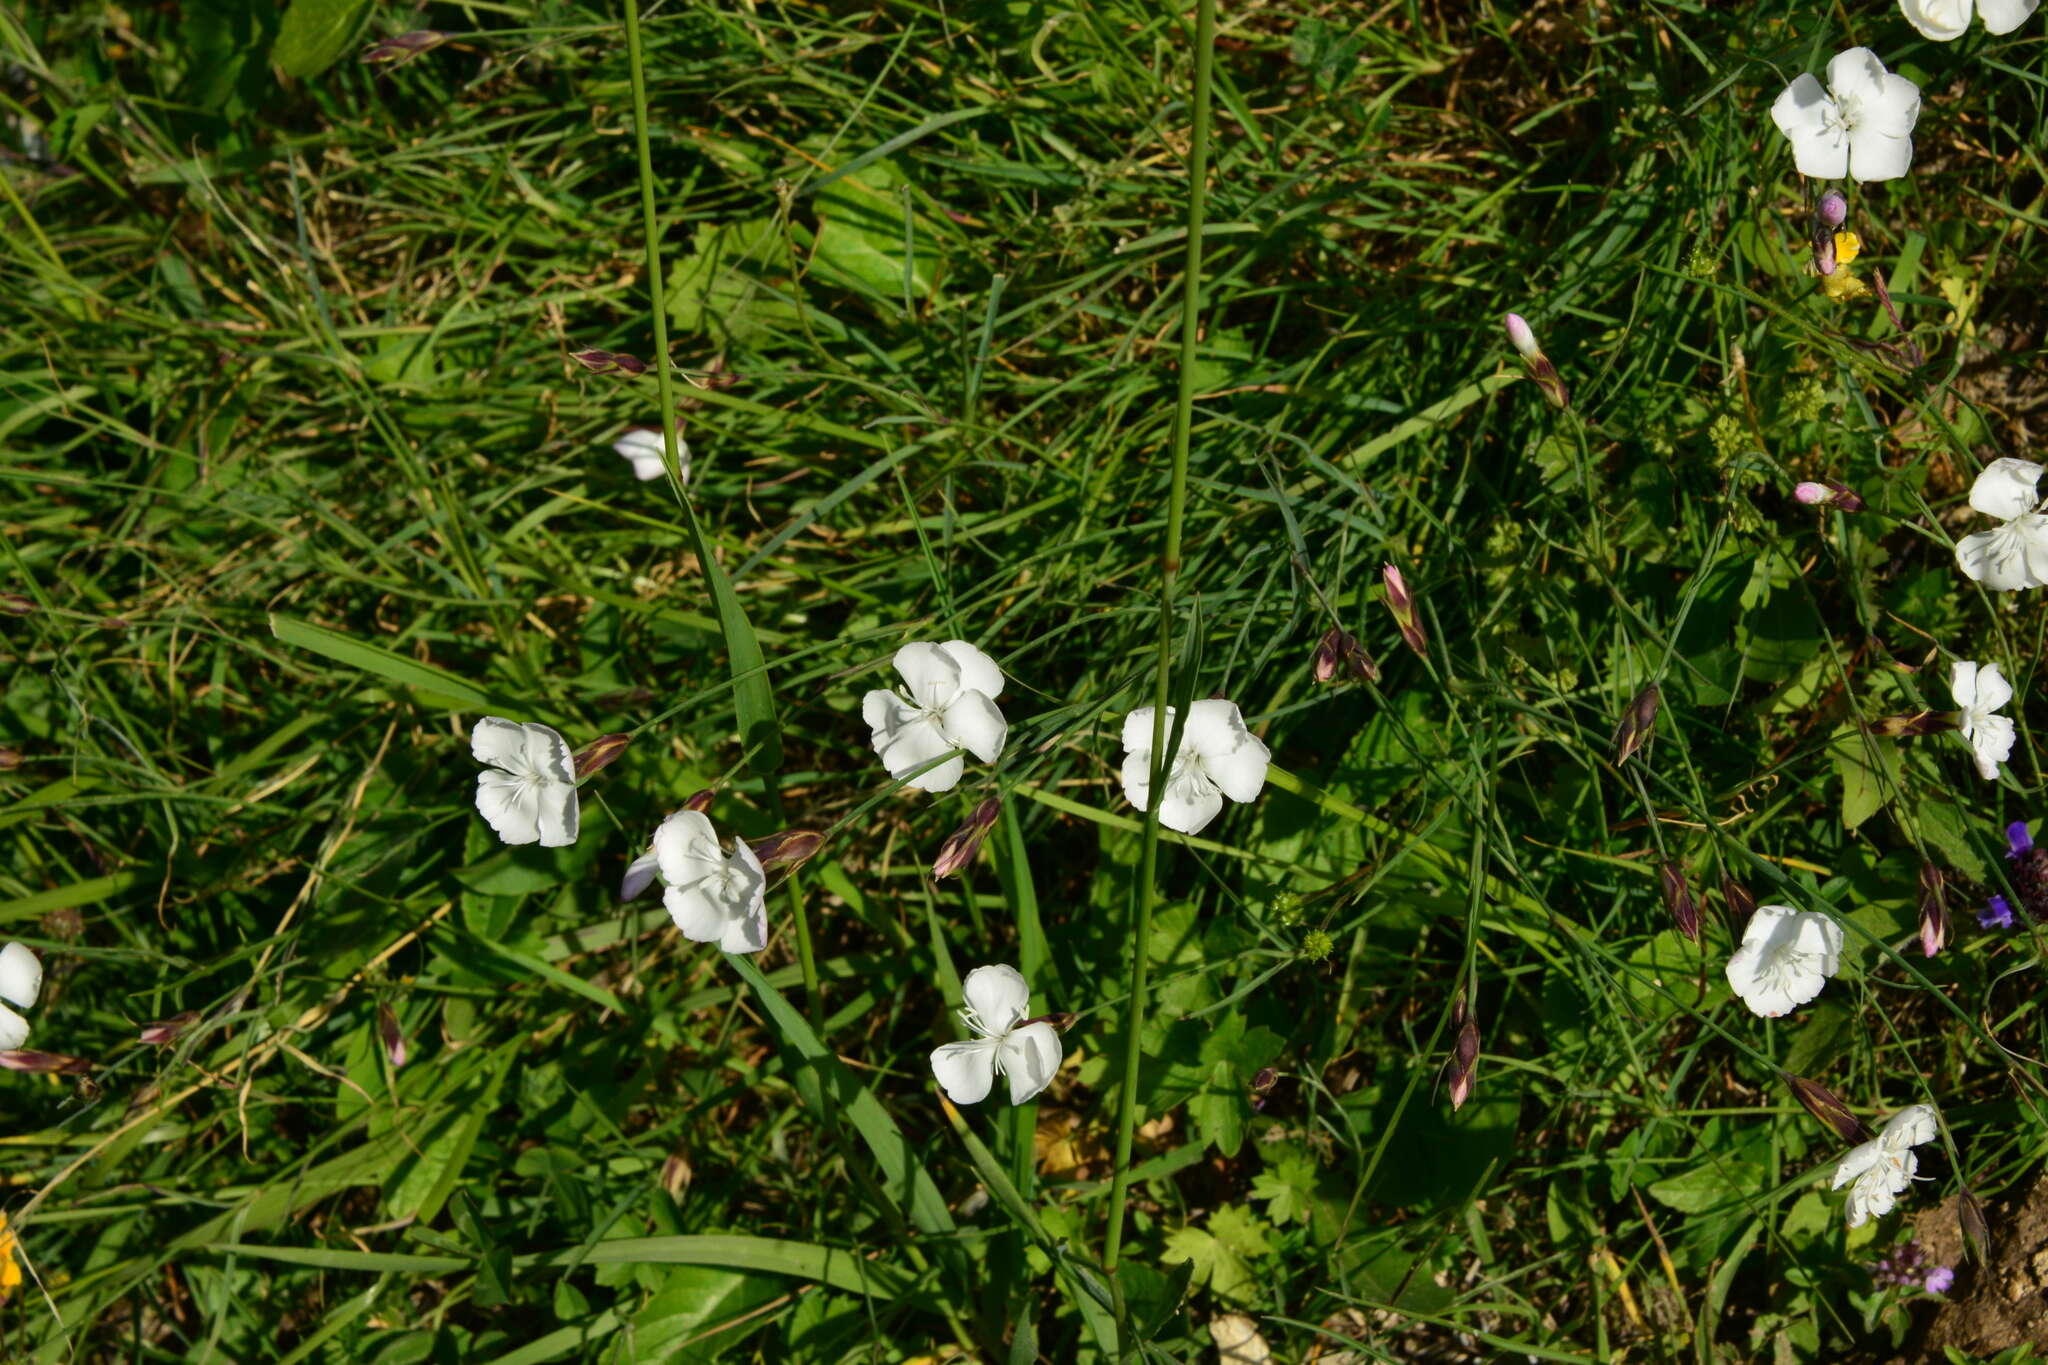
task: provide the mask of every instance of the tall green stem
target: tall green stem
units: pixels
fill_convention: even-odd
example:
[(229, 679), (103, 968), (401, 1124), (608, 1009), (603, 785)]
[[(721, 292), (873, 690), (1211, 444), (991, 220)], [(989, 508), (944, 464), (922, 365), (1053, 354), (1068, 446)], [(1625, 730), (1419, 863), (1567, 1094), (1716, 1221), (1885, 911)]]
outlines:
[[(652, 299), (654, 354), (651, 363), (657, 380), (666, 469), (671, 488), (683, 510), (695, 553), (708, 579), (720, 573), (682, 480), (675, 421), (674, 379), (669, 361), (665, 292), (660, 257), (660, 235), (648, 127), (647, 98), (637, 0), (621, 0), (629, 62), (639, 186), (641, 194), (647, 272)], [(814, 1023), (824, 1025), (818, 973), (802, 895), (791, 877), (791, 905), (800, 967)], [(779, 818), (783, 814), (773, 771), (763, 772), (766, 796)], [(730, 625), (721, 609), (721, 628), (727, 632), (728, 649), (733, 648)], [(742, 708), (740, 731), (749, 733)]]
[(1201, 276), (1211, 115), (1211, 78), (1216, 0), (1200, 0), (1198, 7), (1182, 315), (1169, 508), (1160, 568), (1159, 633), (1153, 694), (1154, 718), (1151, 782), (1130, 943), (1131, 977), (1123, 1030), (1123, 1074), (1119, 1092), (1116, 1161), (1103, 1254), (1104, 1267), (1113, 1273), (1119, 1261), (1138, 1107), (1137, 1091), (1149, 980), (1150, 924), (1155, 903), (1160, 799), (1170, 764), (1168, 711), (1176, 588), (1180, 568), (1197, 348), (1201, 306)]

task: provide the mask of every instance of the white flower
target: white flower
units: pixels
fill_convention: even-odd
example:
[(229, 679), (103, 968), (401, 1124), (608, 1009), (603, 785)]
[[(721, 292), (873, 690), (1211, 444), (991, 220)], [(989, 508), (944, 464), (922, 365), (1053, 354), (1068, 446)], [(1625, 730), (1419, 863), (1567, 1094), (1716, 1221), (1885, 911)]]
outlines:
[(1792, 144), (1799, 173), (1822, 180), (1849, 177), (1861, 182), (1889, 180), (1906, 175), (1912, 162), (1911, 135), (1920, 107), (1919, 88), (1903, 77), (1889, 73), (1871, 49), (1860, 47), (1841, 52), (1829, 62), (1827, 88), (1809, 73), (1802, 73), (1782, 92), (1771, 109), (1773, 120)]
[[(1248, 731), (1236, 703), (1214, 698), (1193, 703), (1166, 781), (1166, 793), (1160, 807), (1160, 824), (1184, 834), (1196, 834), (1221, 811), (1224, 795), (1239, 803), (1255, 800), (1263, 787), (1271, 754), (1266, 745)], [(1147, 706), (1130, 712), (1123, 723), (1122, 742), (1126, 752), (1120, 776), (1126, 798), (1140, 812), (1149, 808), (1155, 708)], [(1167, 730), (1171, 732), (1175, 711), (1168, 707)]]
[(504, 843), (557, 847), (573, 844), (578, 837), (579, 815), (573, 756), (565, 738), (546, 725), (485, 716), (472, 730), (472, 756), (491, 767), (479, 775), (476, 797), (477, 808)]
[(1958, 729), (1972, 749), (1978, 771), (1986, 780), (1995, 780), (1999, 774), (1998, 764), (2008, 760), (2015, 742), (2015, 721), (1993, 713), (2010, 701), (2014, 692), (1996, 664), (1979, 665), (1971, 661), (1958, 660), (1952, 665), (1950, 685), (1958, 710)]
[(628, 866), (622, 878), (619, 894), (620, 901), (630, 901), (641, 895), (656, 879), (659, 867), (659, 859), (650, 846), (649, 850), (633, 860)]
[(1008, 1075), (1012, 1104), (1024, 1104), (1045, 1089), (1060, 1067), (1064, 1052), (1058, 1030), (1048, 1021), (1023, 1022), (1028, 1009), (1030, 990), (1021, 973), (1006, 965), (977, 967), (963, 982), (964, 1007), (960, 1016), (976, 1036), (972, 1041), (947, 1044), (931, 1052), (931, 1070), (949, 1098), (956, 1104), (973, 1104), (987, 1097), (997, 1074)]
[[(630, 428), (613, 443), (613, 449), (631, 463), (636, 478), (645, 481), (664, 477), (664, 437), (660, 430), (648, 428)], [(687, 445), (679, 435), (677, 439), (678, 469), (680, 479), (687, 482), (690, 470), (690, 454)]]
[[(1004, 687), (1004, 675), (988, 655), (962, 640), (908, 643), (895, 653), (893, 663), (907, 685), (903, 691), (872, 690), (863, 697), (863, 717), (872, 728), (872, 744), (892, 777), (924, 791), (946, 792), (958, 784), (965, 762), (954, 750), (965, 749), (984, 762), (993, 762), (1004, 749), (1008, 727), (995, 701)], [(910, 775), (932, 760), (951, 754), (942, 762), (915, 776)]]
[(1994, 530), (1967, 535), (1955, 545), (1958, 564), (1966, 576), (2000, 592), (2048, 586), (2048, 518), (2033, 510), (2040, 497), (2037, 486), (2045, 470), (2039, 463), (2007, 457), (1993, 461), (1975, 478), (1968, 501), (1974, 509), (2005, 523)]
[(1724, 968), (1732, 989), (1754, 1013), (1767, 1018), (1779, 1017), (1812, 1000), (1838, 969), (1844, 934), (1838, 924), (1822, 913), (1799, 911), (1783, 905), (1763, 905), (1751, 916), (1740, 944)]
[(1830, 1187), (1836, 1190), (1853, 1181), (1845, 1208), (1847, 1226), (1855, 1228), (1871, 1217), (1882, 1217), (1894, 1208), (1897, 1198), (1915, 1176), (1918, 1161), (1910, 1148), (1934, 1140), (1938, 1130), (1936, 1111), (1932, 1106), (1921, 1104), (1907, 1107), (1894, 1115), (1877, 1137), (1853, 1149), (1840, 1160)]
[(736, 840), (733, 855), (725, 855), (709, 819), (699, 811), (683, 810), (670, 815), (653, 835), (653, 851), (664, 886), (664, 904), (682, 935), (694, 941), (715, 942), (727, 953), (758, 952), (766, 944), (765, 897), (766, 876), (758, 859), (744, 840)]
[[(10, 941), (0, 951), (0, 998), (26, 1009), (34, 1005), (39, 994), (43, 971), (41, 964), (32, 950), (17, 941)], [(0, 1005), (0, 1051), (12, 1051), (23, 1047), (27, 1040), (30, 1026), (26, 1018), (4, 1005)]]
[(1968, 29), (1973, 10), (1982, 15), (1986, 30), (1997, 36), (2012, 31), (2025, 21), (2037, 8), (2039, 0), (1911, 0), (1900, 0), (1901, 11), (1910, 23), (1926, 38), (1943, 42), (1952, 41)]

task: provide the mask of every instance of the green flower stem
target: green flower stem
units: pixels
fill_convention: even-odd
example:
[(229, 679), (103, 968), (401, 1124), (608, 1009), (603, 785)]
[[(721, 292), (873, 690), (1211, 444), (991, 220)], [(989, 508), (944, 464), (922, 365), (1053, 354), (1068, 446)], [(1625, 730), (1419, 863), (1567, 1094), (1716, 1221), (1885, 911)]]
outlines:
[[(1159, 838), (1158, 802), (1170, 756), (1167, 710), (1169, 700), (1175, 594), (1180, 567), (1201, 299), (1201, 278), (1211, 116), (1211, 86), (1216, 0), (1199, 0), (1197, 22), (1181, 334), (1168, 515), (1161, 561), (1159, 632), (1155, 670), (1152, 793), (1144, 825), (1144, 839), (1129, 946), (1131, 957), (1130, 989), (1123, 1029), (1123, 1073), (1119, 1088), (1115, 1169), (1105, 1234), (1103, 1264), (1112, 1279), (1119, 1260), (1138, 1107), (1137, 1092), (1148, 987), (1150, 925), (1157, 896), (1156, 869)], [(1118, 1313), (1126, 1356), (1134, 1347), (1124, 1313)]]
[[(700, 565), (713, 565), (712, 552), (682, 479), (675, 426), (674, 379), (669, 359), (665, 295), (660, 254), (660, 234), (648, 126), (648, 102), (636, 0), (621, 0), (629, 63), (639, 186), (641, 194), (647, 272), (651, 294), (654, 349), (651, 365), (656, 377), (664, 446), (664, 464), (671, 490), (682, 508)], [(815, 1022), (822, 1027), (820, 986), (803, 898), (793, 876), (789, 880), (793, 923), (802, 978)], [(781, 815), (780, 797), (772, 773), (765, 776), (765, 788), (772, 810)]]

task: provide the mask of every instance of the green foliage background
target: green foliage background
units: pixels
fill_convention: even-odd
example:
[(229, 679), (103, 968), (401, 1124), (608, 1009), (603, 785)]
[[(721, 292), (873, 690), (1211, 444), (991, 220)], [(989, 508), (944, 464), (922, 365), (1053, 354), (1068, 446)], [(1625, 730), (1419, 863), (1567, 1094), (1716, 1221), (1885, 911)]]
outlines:
[[(1140, 1176), (1118, 1294), (1151, 1359), (1196, 1359), (1219, 1313), (1249, 1313), (1281, 1357), (1878, 1360), (1925, 1326), (1867, 1270), (1900, 1222), (1848, 1234), (1823, 1183), (1838, 1149), (1776, 1075), (1819, 1078), (1868, 1116), (1935, 1101), (1949, 1132), (1910, 1203), (2026, 1190), (2043, 1151), (2036, 935), (1978, 933), (1973, 902), (2004, 885), (2002, 824), (2038, 815), (2027, 703), (2046, 618), (2033, 595), (1991, 600), (1953, 569), (1974, 469), (2027, 446), (2040, 396), (2043, 29), (1928, 45), (1890, 7), (1224, 4), (1180, 645), (1197, 694), (1233, 697), (1307, 794), (1275, 788), (1169, 854), (1150, 942), (1128, 933), (1139, 838), (1116, 781), (1119, 718), (1148, 695), (1178, 329), (1192, 20), (1149, 3), (667, 4), (643, 16), (673, 361), (684, 372), (693, 503), (765, 656), (782, 762), (764, 778), (739, 743), (728, 648), (676, 500), (607, 449), (623, 426), (660, 422), (652, 376), (592, 375), (566, 358), (585, 347), (654, 355), (619, 12), (575, 3), (196, 2), (9, 6), (1, 15), (0, 469), (11, 593), (0, 709), (0, 923), (46, 958), (33, 1045), (93, 1062), (89, 1078), (9, 1074), (4, 1201), (32, 1279), (0, 1308), (8, 1359), (364, 1361), (1092, 1359), (1116, 1310), (1100, 1271), (1116, 1036), (1130, 954), (1152, 955)], [(1908, 374), (1871, 345), (1897, 335), (1871, 302), (1833, 304), (1803, 275), (1806, 194), (1764, 110), (1786, 80), (1860, 40), (1926, 92), (1913, 177), (1856, 191), (1852, 221), (1928, 364)], [(663, 814), (710, 786), (721, 830), (829, 835), (770, 905), (780, 937), (752, 964), (677, 939), (658, 904), (616, 902), (618, 875)], [(1004, 664), (1009, 752), (944, 798), (891, 790), (857, 708), (901, 642), (958, 636)], [(1661, 860), (1844, 920), (1850, 951), (1821, 1001), (1782, 1022), (1751, 1017), (1720, 980), (1735, 935), (1714, 896), (1702, 946), (1673, 933), (1654, 875)], [(1066, 1070), (1035, 1106), (944, 1113), (926, 1067), (966, 971), (1018, 962), (1041, 1009), (1073, 1012)], [(585, 790), (583, 838), (563, 851), (501, 848), (473, 812), (467, 723), (486, 713), (634, 740)], [(1945, 705), (1948, 658), (1998, 660), (2020, 689), (2021, 742), (2004, 782), (1980, 782), (1954, 738), (1873, 739), (1862, 721)], [(1004, 817), (967, 877), (934, 885), (929, 858), (983, 796), (1002, 794)], [(1454, 1114), (1440, 1082), (1461, 982), (1485, 1041), (1474, 1100)], [(1567, 415), (1522, 381), (1498, 322), (1526, 313), (1574, 395)], [(1956, 929), (1948, 952), (1911, 955), (1920, 864), (1948, 869)], [(1315, 686), (1309, 652), (1340, 623), (1382, 664), (1378, 682)], [(1422, 600), (1430, 657), (1404, 652), (1375, 585), (1395, 562)], [(1658, 737), (1617, 771), (1609, 737), (1631, 696), (1662, 684)], [(363, 64), (366, 43), (428, 25), (452, 37), (403, 65)], [(1870, 506), (1854, 518), (1793, 503), (1799, 477), (1849, 482)], [(799, 904), (817, 944), (814, 996), (789, 941)]]

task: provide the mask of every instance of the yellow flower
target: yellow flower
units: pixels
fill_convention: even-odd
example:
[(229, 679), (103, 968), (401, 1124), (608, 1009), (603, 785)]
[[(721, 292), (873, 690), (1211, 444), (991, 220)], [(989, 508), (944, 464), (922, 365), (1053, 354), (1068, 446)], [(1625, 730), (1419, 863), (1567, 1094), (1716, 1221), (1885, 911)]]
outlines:
[(1854, 261), (1860, 253), (1860, 239), (1857, 234), (1851, 231), (1843, 230), (1835, 233), (1834, 238), (1838, 265), (1845, 266)]
[(5, 1301), (23, 1282), (23, 1274), (16, 1258), (17, 1241), (13, 1232), (8, 1226), (5, 1213), (0, 1211), (0, 1301)]

